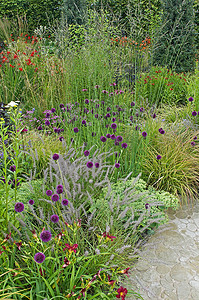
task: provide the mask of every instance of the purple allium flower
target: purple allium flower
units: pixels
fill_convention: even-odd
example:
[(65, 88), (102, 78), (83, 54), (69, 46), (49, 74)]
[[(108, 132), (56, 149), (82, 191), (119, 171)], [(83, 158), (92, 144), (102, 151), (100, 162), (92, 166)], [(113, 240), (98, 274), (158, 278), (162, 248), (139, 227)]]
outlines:
[(119, 141), (115, 141), (114, 145), (117, 146), (119, 146)]
[(98, 168), (99, 168), (99, 163), (97, 163), (99, 162), (95, 163), (95, 167)]
[(59, 154), (55, 153), (56, 154), (53, 154), (52, 158), (54, 159), (52, 160), (56, 160), (55, 161), (59, 159)]
[(117, 136), (116, 139), (116, 141), (121, 142), (123, 141), (123, 137), (121, 136)]
[(119, 168), (120, 166), (120, 164), (119, 163), (115, 163), (115, 168)]
[(9, 170), (13, 172), (17, 171), (16, 170), (16, 166), (15, 165), (11, 165), (13, 166), (10, 166)]
[(160, 134), (165, 134), (165, 130), (164, 132), (163, 128), (160, 132)]
[(86, 165), (88, 168), (92, 168), (93, 167), (93, 163), (90, 161), (88, 161)]
[(144, 112), (144, 108), (142, 106), (140, 109), (140, 112)]
[(107, 135), (106, 133), (106, 137), (109, 138), (112, 136), (108, 133)]
[(60, 104), (59, 106), (60, 108), (64, 108), (64, 104)]
[(156, 118), (156, 114), (154, 113), (152, 116), (153, 120), (154, 119)]
[(50, 125), (50, 121), (48, 120), (46, 120), (45, 123), (46, 126), (49, 126)]
[(57, 110), (54, 108), (52, 108), (51, 111), (53, 113)]
[(135, 106), (135, 102), (131, 102), (131, 106)]
[(107, 118), (111, 117), (110, 113), (107, 113), (106, 116)]
[(194, 110), (192, 113), (192, 116), (196, 116), (197, 114), (196, 110), (195, 112)]
[(122, 148), (126, 149), (128, 145), (126, 144), (128, 143), (122, 143), (121, 147), (122, 145)]
[(100, 139), (102, 142), (106, 142), (107, 140), (108, 139), (104, 136), (101, 136)]
[(116, 120), (116, 118), (112, 118), (112, 122), (115, 122)]
[(42, 231), (42, 233), (40, 235), (40, 237), (43, 242), (47, 242), (51, 240), (52, 235), (51, 235), (50, 231), (46, 230)]
[(47, 190), (46, 193), (47, 196), (51, 196), (52, 195), (52, 191), (51, 190)]
[(116, 112), (112, 112), (112, 115), (115, 116), (116, 114)]
[(85, 150), (84, 153), (85, 156), (89, 156), (90, 152), (87, 150)]
[(159, 160), (162, 158), (161, 155), (157, 155), (156, 159)]
[(82, 89), (83, 92), (86, 92), (88, 90), (86, 89)]
[(35, 204), (34, 203), (34, 200), (32, 199), (30, 199), (28, 203), (31, 205)]
[(47, 118), (51, 117), (50, 116), (50, 113), (48, 111), (45, 116)]
[(68, 199), (63, 199), (61, 203), (62, 203), (63, 206), (67, 206), (68, 204)]
[(63, 135), (62, 137), (61, 135), (59, 138), (60, 141), (63, 141), (64, 139)]
[(82, 120), (82, 125), (86, 125), (86, 120)]
[(89, 104), (89, 100), (87, 99), (85, 99), (85, 104)]
[(75, 133), (78, 133), (79, 129), (76, 127), (73, 129)]
[(112, 123), (111, 126), (112, 129), (116, 129), (117, 128), (117, 124), (116, 123)]
[(42, 126), (40, 124), (37, 128), (38, 130), (42, 130)]
[(24, 204), (21, 202), (19, 202), (15, 204), (15, 211), (18, 212), (22, 212), (24, 209)]
[(62, 194), (63, 192), (63, 188), (57, 188), (56, 192), (58, 193), (56, 194)]
[(39, 263), (43, 263), (45, 259), (45, 255), (41, 252), (39, 252), (35, 254), (34, 258), (35, 262)]
[(146, 210), (147, 209), (150, 207), (149, 203), (146, 203), (145, 206)]
[(107, 112), (108, 112), (112, 109), (110, 107), (107, 107)]
[(51, 198), (53, 202), (54, 201), (55, 202), (59, 200), (59, 195), (57, 194), (53, 194)]
[(60, 184), (59, 186), (58, 184), (56, 188), (59, 189), (63, 189), (63, 186)]
[(147, 136), (147, 132), (145, 131), (143, 131), (142, 134), (143, 137), (146, 137)]
[(196, 140), (197, 138), (197, 136), (194, 136), (193, 139)]
[(193, 97), (189, 97), (188, 101), (189, 100), (191, 102), (194, 100)]
[(193, 141), (191, 143), (192, 146), (195, 146), (196, 143)]
[(112, 140), (115, 140), (116, 138), (117, 137), (113, 134), (110, 136)]
[(57, 215), (53, 215), (50, 217), (51, 221), (51, 222), (56, 223), (58, 223), (59, 219), (59, 216)]

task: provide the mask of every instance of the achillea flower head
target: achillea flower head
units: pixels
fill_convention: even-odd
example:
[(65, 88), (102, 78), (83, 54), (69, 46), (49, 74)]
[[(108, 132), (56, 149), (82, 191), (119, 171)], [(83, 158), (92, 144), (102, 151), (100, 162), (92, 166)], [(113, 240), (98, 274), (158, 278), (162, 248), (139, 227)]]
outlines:
[(142, 134), (143, 137), (146, 137), (147, 136), (147, 132), (145, 131), (143, 131)]
[(117, 124), (116, 123), (112, 123), (111, 126), (112, 129), (116, 129), (117, 128)]
[(67, 206), (68, 204), (68, 199), (63, 199), (61, 203), (62, 203), (63, 206)]
[(46, 230), (42, 231), (42, 233), (40, 234), (40, 238), (43, 242), (47, 242), (51, 240), (52, 236), (50, 232), (51, 231)]
[(98, 168), (99, 168), (99, 163), (97, 163), (99, 162), (95, 163), (95, 167)]
[(84, 153), (85, 156), (89, 156), (90, 152), (87, 150), (85, 150)]
[(161, 155), (157, 155), (156, 159), (159, 160), (162, 158)]
[(15, 211), (18, 212), (22, 212), (24, 209), (24, 204), (21, 202), (19, 202), (15, 204)]
[(119, 168), (120, 166), (120, 164), (119, 163), (115, 163), (115, 168)]
[(128, 145), (127, 143), (122, 143), (121, 147), (122, 145), (122, 148), (126, 149)]
[(34, 204), (34, 200), (32, 199), (31, 199), (27, 202), (31, 205), (33, 205)]
[(55, 161), (59, 159), (59, 154), (55, 153), (56, 154), (53, 154), (52, 158), (54, 159), (52, 160), (56, 160)]
[(53, 194), (51, 198), (53, 200), (51, 201), (57, 202), (59, 199), (59, 195), (57, 194)]
[(11, 165), (13, 166), (10, 166), (9, 170), (13, 172), (17, 171), (16, 170), (16, 166), (15, 165)]
[(93, 167), (93, 163), (90, 161), (88, 161), (86, 165), (88, 168), (92, 168)]
[(57, 215), (53, 215), (50, 217), (51, 221), (51, 222), (56, 223), (60, 222), (59, 221), (59, 216)]
[(107, 140), (108, 139), (104, 136), (101, 136), (100, 139), (102, 142), (106, 142)]
[(46, 193), (47, 196), (51, 196), (52, 195), (52, 191), (51, 190), (47, 190)]
[(76, 126), (74, 129), (74, 133), (78, 133), (79, 130)]
[(34, 258), (35, 262), (39, 263), (43, 263), (45, 259), (45, 255), (41, 252), (39, 252), (35, 254)]
[(116, 141), (121, 142), (123, 141), (123, 137), (121, 136), (117, 136), (116, 139)]
[(192, 116), (196, 116), (197, 114), (196, 110), (195, 112), (194, 110), (192, 113)]

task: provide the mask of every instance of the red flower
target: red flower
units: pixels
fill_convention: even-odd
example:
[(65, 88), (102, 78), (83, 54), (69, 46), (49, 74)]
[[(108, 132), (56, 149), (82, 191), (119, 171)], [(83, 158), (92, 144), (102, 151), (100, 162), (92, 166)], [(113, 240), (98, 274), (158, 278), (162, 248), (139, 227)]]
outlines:
[(107, 237), (106, 238), (111, 240), (112, 242), (114, 238), (117, 238), (114, 236), (110, 236), (109, 233), (104, 232), (102, 235), (103, 237)]
[(123, 288), (122, 285), (119, 289), (118, 287), (117, 293), (118, 291), (118, 295), (116, 295), (116, 298), (122, 298), (120, 299), (125, 300), (125, 298), (127, 294), (127, 292), (128, 292), (126, 288)]
[(108, 280), (108, 285), (113, 286), (116, 281), (117, 280), (110, 280), (110, 276), (108, 274), (108, 278), (109, 282)]
[(118, 273), (126, 274), (128, 278), (129, 277), (128, 273), (129, 275), (129, 269), (131, 268), (127, 268), (123, 270)]
[(65, 244), (66, 246), (63, 250), (64, 252), (67, 248), (70, 254), (71, 253), (73, 252), (76, 253), (76, 250), (78, 246), (78, 244), (75, 244), (71, 246), (69, 244)]
[(11, 231), (10, 233), (6, 235), (5, 239), (2, 241), (4, 242), (8, 241), (11, 237)]
[(66, 258), (64, 258), (64, 266), (63, 264), (62, 268), (66, 268), (70, 263), (70, 261)]
[(14, 242), (19, 250), (21, 249), (22, 243), (23, 242)]
[(23, 69), (21, 68), (18, 69), (21, 71), (23, 71)]

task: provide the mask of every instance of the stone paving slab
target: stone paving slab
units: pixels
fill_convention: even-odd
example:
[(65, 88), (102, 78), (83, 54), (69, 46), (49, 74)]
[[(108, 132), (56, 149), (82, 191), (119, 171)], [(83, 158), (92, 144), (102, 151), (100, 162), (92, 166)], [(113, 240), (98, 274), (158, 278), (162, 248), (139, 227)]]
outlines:
[[(168, 223), (160, 226), (156, 232), (147, 242), (142, 248), (139, 254), (140, 257), (131, 270), (131, 275), (126, 285), (134, 289), (135, 291), (140, 293), (144, 300), (199, 300), (199, 204), (192, 204), (187, 206), (184, 206), (175, 212), (171, 211), (168, 212), (169, 218), (170, 219)], [(130, 295), (130, 298), (125, 298), (128, 300), (139, 299)]]

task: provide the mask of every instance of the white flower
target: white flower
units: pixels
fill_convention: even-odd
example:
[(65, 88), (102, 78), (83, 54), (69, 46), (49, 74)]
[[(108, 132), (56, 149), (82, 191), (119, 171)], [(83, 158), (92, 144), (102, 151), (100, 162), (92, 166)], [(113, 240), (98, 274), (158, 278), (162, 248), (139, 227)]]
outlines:
[[(12, 101), (5, 106), (6, 108), (13, 107), (17, 107), (18, 103), (17, 103), (13, 101)], [(18, 101), (17, 100), (17, 102), (18, 102)]]

